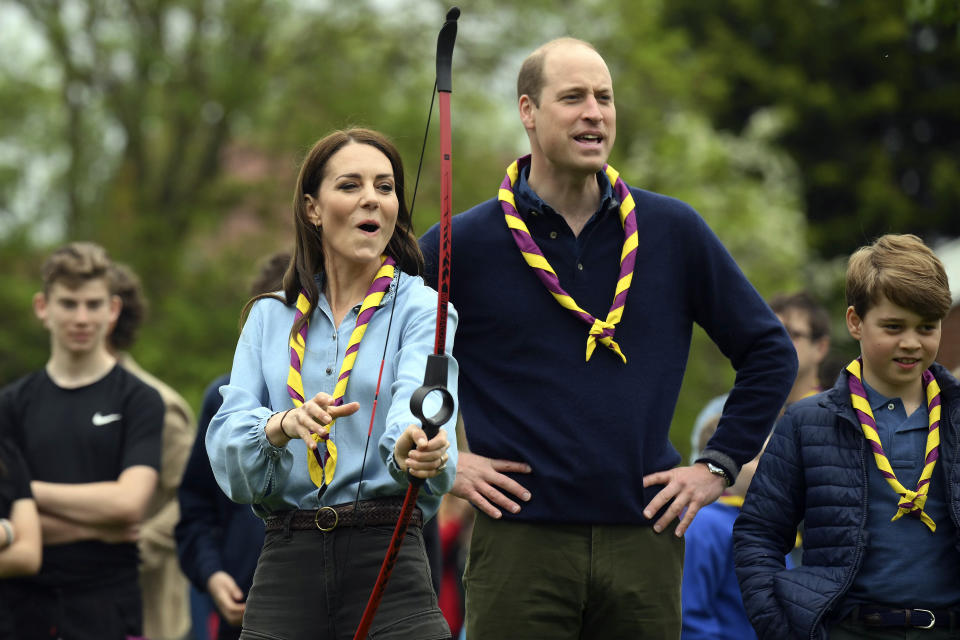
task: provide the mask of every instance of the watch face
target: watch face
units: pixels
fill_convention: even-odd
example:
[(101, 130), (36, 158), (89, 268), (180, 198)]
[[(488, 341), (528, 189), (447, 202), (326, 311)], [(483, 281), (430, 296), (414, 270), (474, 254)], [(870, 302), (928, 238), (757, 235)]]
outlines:
[(728, 475), (726, 471), (721, 467), (711, 462), (707, 462), (706, 464), (710, 472), (716, 475), (723, 477), (725, 481), (729, 484), (730, 480)]

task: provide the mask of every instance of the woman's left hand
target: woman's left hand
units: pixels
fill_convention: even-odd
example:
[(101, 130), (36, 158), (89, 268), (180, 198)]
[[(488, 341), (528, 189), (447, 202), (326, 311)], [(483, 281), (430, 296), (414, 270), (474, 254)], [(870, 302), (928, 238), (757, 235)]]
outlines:
[(398, 467), (416, 477), (424, 479), (435, 477), (444, 471), (448, 458), (446, 451), (449, 445), (445, 429), (440, 429), (434, 438), (428, 439), (424, 431), (420, 427), (410, 424), (397, 440), (394, 450), (394, 458)]

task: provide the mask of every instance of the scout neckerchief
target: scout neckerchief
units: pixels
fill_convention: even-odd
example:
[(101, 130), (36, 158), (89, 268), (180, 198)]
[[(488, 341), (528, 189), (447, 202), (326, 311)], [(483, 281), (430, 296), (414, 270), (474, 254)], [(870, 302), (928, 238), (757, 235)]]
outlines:
[(936, 531), (936, 524), (923, 510), (928, 494), (933, 471), (939, 455), (939, 427), (941, 411), (940, 389), (932, 373), (928, 370), (923, 372), (922, 377), (927, 401), (929, 429), (925, 450), (925, 463), (915, 491), (907, 490), (897, 479), (881, 444), (876, 428), (876, 424), (862, 381), (862, 359), (858, 358), (849, 364), (846, 369), (849, 373), (848, 382), (852, 403), (860, 421), (864, 434), (870, 445), (879, 470), (893, 490), (901, 496), (897, 513), (893, 516), (892, 521), (899, 519), (903, 514), (908, 513), (921, 519), (932, 531)]
[[(394, 278), (396, 261), (387, 256), (381, 256), (381, 265), (361, 304), (355, 327), (351, 334), (334, 390), (332, 406), (342, 406), (348, 381), (357, 356), (358, 349), (369, 322)], [(322, 437), (316, 433), (312, 436), (315, 442), (325, 441), (324, 451), (319, 454), (319, 446), (308, 459), (310, 477), (318, 487), (325, 487), (332, 481), (337, 464), (337, 449), (334, 442), (330, 437), (334, 424), (332, 421), (328, 426), (328, 435)], [(304, 356), (308, 326), (307, 321), (289, 341), (290, 353), (290, 366), (287, 382), (288, 392), (296, 408), (301, 406), (305, 400), (301, 371)], [(305, 290), (301, 290), (296, 302), (295, 322), (311, 311)]]
[(742, 496), (730, 494), (722, 494), (716, 501), (727, 506), (735, 507), (739, 509), (741, 508), (744, 502), (744, 497)]
[(580, 307), (563, 289), (556, 274), (533, 239), (527, 227), (517, 211), (513, 189), (521, 170), (530, 163), (530, 154), (511, 163), (499, 190), (499, 201), (512, 235), (524, 259), (559, 304), (585, 323), (590, 326), (586, 349), (586, 360), (589, 361), (598, 341), (610, 349), (626, 363), (626, 358), (613, 338), (617, 324), (621, 318), (634, 271), (638, 242), (635, 206), (631, 193), (614, 168), (604, 164), (604, 170), (620, 202), (619, 214), (624, 231), (624, 242), (620, 259), (620, 271), (613, 302), (605, 320), (596, 318)]

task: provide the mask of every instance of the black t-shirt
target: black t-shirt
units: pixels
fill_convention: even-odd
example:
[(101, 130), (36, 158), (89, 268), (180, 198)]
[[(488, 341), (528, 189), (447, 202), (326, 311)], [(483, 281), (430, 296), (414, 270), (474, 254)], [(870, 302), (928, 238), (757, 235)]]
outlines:
[[(55, 384), (43, 369), (20, 379), (0, 391), (0, 434), (8, 434), (21, 450), (31, 480), (76, 484), (116, 480), (124, 469), (140, 464), (159, 470), (164, 406), (158, 392), (119, 366), (114, 366), (103, 378), (85, 387), (65, 389)], [(136, 582), (138, 555), (135, 543), (109, 544), (97, 541), (82, 541), (74, 543), (44, 546), (41, 572), (33, 581), (50, 586), (95, 586)]]
[[(15, 447), (9, 442), (0, 437), (0, 517), (9, 519), (13, 503), (18, 500), (31, 497), (29, 478), (24, 461)], [(14, 637), (12, 625), (12, 617), (8, 608), (9, 597), (6, 591), (9, 587), (8, 581), (0, 579), (0, 640)]]
[(12, 443), (0, 437), (0, 518), (10, 518), (13, 503), (24, 498), (31, 498), (30, 479), (24, 462), (19, 452)]

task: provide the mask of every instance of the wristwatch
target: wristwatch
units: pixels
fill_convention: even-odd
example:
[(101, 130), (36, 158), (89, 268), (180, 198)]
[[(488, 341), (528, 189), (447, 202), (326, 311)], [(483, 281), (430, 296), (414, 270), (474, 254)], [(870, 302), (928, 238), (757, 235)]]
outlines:
[(702, 461), (710, 472), (715, 475), (721, 476), (724, 480), (727, 487), (731, 486), (733, 484), (727, 471), (720, 466), (708, 460), (702, 460)]

